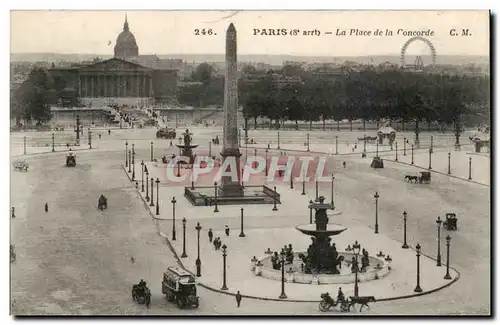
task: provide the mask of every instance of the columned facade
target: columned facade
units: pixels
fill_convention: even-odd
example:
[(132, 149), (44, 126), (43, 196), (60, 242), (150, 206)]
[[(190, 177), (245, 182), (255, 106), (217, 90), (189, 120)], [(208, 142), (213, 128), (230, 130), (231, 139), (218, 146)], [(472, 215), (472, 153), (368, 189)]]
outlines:
[(79, 78), (79, 98), (115, 98), (120, 97), (149, 98), (153, 97), (153, 82), (152, 77), (148, 72), (141, 73), (137, 73), (129, 71), (115, 72), (117, 71), (109, 72), (80, 71)]

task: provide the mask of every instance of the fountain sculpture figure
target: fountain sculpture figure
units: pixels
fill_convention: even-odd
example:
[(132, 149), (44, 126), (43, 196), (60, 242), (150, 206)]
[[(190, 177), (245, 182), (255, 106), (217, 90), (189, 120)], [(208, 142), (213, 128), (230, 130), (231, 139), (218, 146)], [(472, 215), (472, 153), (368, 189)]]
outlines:
[[(183, 135), (183, 144), (176, 144), (177, 147), (181, 149), (181, 156), (190, 158), (189, 159), (189, 163), (191, 166), (194, 162), (194, 156), (192, 150), (193, 149), (199, 146), (195, 144), (192, 144), (192, 132), (191, 134), (187, 128), (185, 132), (186, 133), (181, 134)], [(179, 161), (180, 164), (184, 163), (185, 162)]]

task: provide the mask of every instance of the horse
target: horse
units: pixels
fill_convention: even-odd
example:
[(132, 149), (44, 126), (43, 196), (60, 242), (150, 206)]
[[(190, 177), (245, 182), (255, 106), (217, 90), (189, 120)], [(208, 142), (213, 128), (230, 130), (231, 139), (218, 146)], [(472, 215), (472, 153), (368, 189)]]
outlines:
[(376, 302), (376, 300), (374, 296), (350, 296), (349, 298), (350, 300), (348, 309), (356, 304), (360, 304), (361, 305), (359, 311), (361, 312), (363, 307), (366, 306), (368, 309), (369, 307), (368, 303), (371, 302)]
[(414, 183), (418, 182), (418, 176), (410, 175), (406, 175), (405, 177), (405, 181), (410, 183)]

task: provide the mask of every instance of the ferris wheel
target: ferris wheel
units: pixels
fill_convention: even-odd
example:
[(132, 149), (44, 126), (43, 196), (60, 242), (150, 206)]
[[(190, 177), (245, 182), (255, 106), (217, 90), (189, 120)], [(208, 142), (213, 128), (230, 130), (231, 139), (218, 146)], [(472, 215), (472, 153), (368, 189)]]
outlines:
[(436, 50), (434, 46), (431, 41), (425, 38), (420, 36), (416, 36), (409, 39), (405, 42), (401, 49), (401, 53), (400, 62), (403, 67), (411, 66), (420, 71), (424, 66), (424, 62), (421, 55), (417, 55), (412, 65), (407, 62), (406, 58), (406, 54), (408, 47), (412, 44), (416, 42), (421, 42), (425, 44), (428, 50), (430, 50), (430, 54), (431, 60), (433, 65), (436, 64)]

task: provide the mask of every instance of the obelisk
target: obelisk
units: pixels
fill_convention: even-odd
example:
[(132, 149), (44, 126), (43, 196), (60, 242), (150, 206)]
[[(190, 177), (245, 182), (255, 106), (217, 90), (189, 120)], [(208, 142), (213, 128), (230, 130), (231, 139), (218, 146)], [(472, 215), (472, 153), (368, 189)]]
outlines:
[[(226, 176), (221, 177), (221, 195), (226, 196), (243, 196), (243, 189), (241, 185), (241, 178), (240, 158), (241, 154), (239, 149), (237, 116), (238, 112), (237, 53), (237, 35), (235, 27), (232, 22), (228, 28), (226, 34), (226, 65), (224, 91), (224, 114), (223, 137), (223, 150), (221, 154), (223, 158), (222, 166), (226, 166), (224, 163), (228, 158), (232, 174), (238, 175), (236, 179), (234, 177)], [(233, 167), (236, 169), (236, 173), (232, 172)]]

